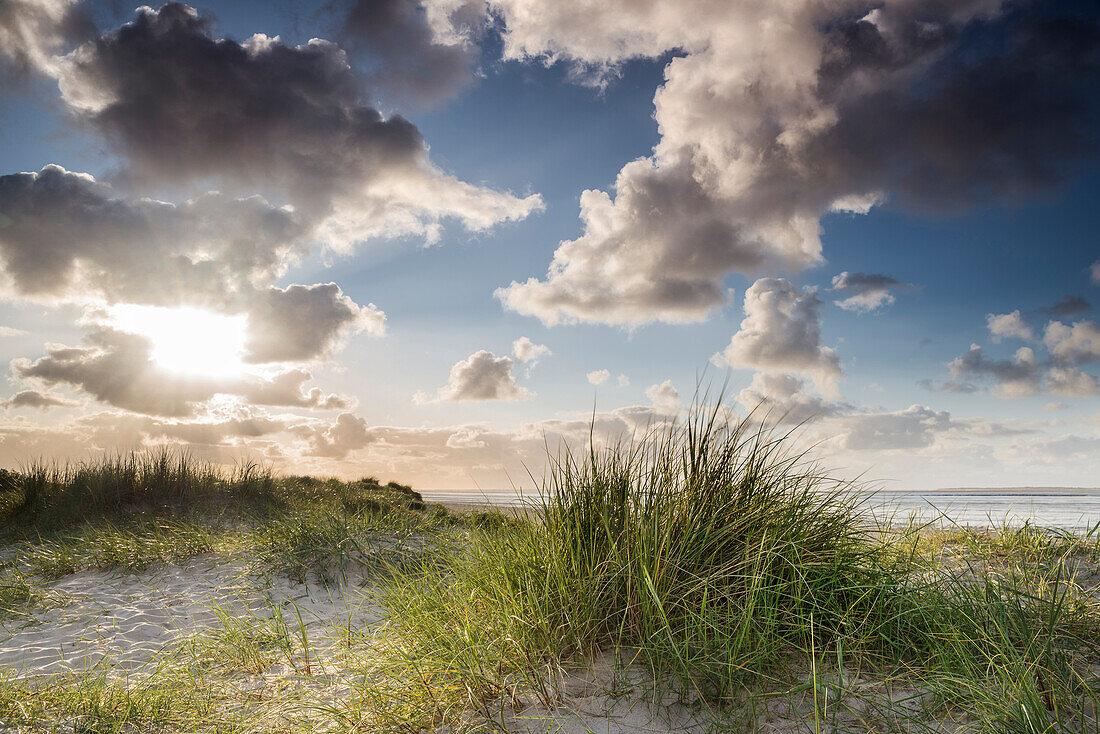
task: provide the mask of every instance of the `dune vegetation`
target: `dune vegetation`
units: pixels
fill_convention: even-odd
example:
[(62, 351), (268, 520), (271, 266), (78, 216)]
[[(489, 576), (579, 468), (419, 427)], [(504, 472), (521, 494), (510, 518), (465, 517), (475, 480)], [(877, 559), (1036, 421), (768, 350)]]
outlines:
[(173, 453), (128, 456), (64, 467), (38, 464), (0, 474), (0, 511), (4, 520), (0, 604), (7, 635), (25, 634), (67, 618), (66, 579), (157, 578), (157, 570), (198, 562), (234, 569), (239, 596), (209, 603), (209, 620), (130, 666), (115, 666), (108, 655), (82, 668), (5, 666), (0, 673), (0, 725), (21, 731), (628, 731), (639, 708), (651, 712), (649, 727), (672, 731), (885, 731), (1100, 732), (1100, 544), (1095, 537), (1024, 528), (884, 527), (868, 523), (852, 486), (831, 479), (791, 448), (790, 436), (746, 423), (727, 423), (722, 410), (697, 408), (683, 421), (627, 441), (586, 446), (554, 456), (539, 502), (523, 513), (447, 511), (401, 484), (276, 476), (252, 464), (228, 474)]

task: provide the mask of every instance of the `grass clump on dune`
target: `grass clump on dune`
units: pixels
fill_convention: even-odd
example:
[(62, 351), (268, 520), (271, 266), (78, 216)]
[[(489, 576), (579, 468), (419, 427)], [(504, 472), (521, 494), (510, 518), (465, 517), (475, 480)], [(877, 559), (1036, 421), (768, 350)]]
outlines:
[(863, 674), (897, 682), (945, 717), (961, 714), (984, 731), (1079, 731), (1093, 719), (1100, 681), (1087, 665), (1097, 662), (1096, 609), (1077, 596), (1072, 578), (1049, 574), (1011, 579), (968, 568), (932, 575), (922, 559), (898, 551), (907, 540), (867, 525), (850, 486), (830, 479), (790, 449), (790, 437), (725, 421), (719, 408), (629, 442), (560, 455), (550, 473), (536, 521), (476, 533), (468, 544), (453, 545), (445, 570), (427, 566), (399, 576), (384, 591), (390, 624), (383, 636), (390, 684), (375, 691), (375, 700), (385, 702), (386, 717), (413, 729), (442, 721), (461, 722), (461, 713), (532, 697), (552, 706), (555, 680), (565, 670), (607, 653), (646, 666), (656, 686), (722, 714), (751, 704), (756, 693), (800, 692), (835, 712), (839, 698), (856, 708), (863, 692), (849, 682)]

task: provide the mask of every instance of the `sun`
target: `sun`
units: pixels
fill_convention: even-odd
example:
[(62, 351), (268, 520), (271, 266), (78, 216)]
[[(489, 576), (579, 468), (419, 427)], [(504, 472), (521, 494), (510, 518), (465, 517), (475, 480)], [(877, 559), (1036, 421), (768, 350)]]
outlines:
[(152, 343), (151, 360), (168, 371), (195, 376), (218, 377), (243, 375), (247, 369), (244, 360), (247, 320), (246, 316), (230, 316), (190, 307), (173, 308), (127, 304), (113, 306), (108, 309), (109, 322), (116, 329), (145, 337)]

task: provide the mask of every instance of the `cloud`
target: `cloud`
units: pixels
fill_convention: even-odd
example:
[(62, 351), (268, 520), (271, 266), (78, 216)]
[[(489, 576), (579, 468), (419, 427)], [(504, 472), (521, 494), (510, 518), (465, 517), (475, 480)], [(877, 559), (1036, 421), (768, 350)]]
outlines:
[(677, 415), (680, 410), (680, 395), (668, 379), (661, 383), (652, 385), (646, 389), (645, 394), (650, 400), (656, 413), (662, 415)]
[(483, 2), (476, 0), (459, 0), (455, 2), (422, 2), (418, 0), (354, 0), (347, 9), (342, 36), (351, 50), (364, 56), (374, 71), (368, 74), (370, 86), (391, 97), (429, 103), (452, 97), (474, 79), (479, 54), (477, 42), (490, 23)]
[(328, 410), (345, 410), (351, 407), (351, 401), (346, 397), (336, 394), (324, 394), (320, 388), (314, 387), (305, 392), (303, 385), (314, 378), (308, 370), (294, 369), (275, 375), (266, 380), (252, 382), (244, 387), (240, 394), (250, 403), (257, 405), (282, 406)]
[(1071, 408), (1069, 404), (1062, 402), (1048, 402), (1043, 406), (1043, 410), (1049, 412), (1053, 412), (1066, 410)]
[(269, 362), (304, 361), (323, 357), (331, 353), (342, 335), (366, 331), (373, 336), (385, 335), (385, 314), (372, 303), (363, 308), (347, 297), (335, 283), (310, 285), (291, 285), (284, 289), (269, 287), (249, 311), (249, 337), (246, 343), (247, 361), (258, 363)]
[(845, 271), (833, 278), (830, 290), (851, 295), (833, 302), (842, 309), (864, 313), (877, 310), (885, 306), (893, 304), (896, 300), (890, 289), (905, 291), (916, 289), (913, 285), (888, 276), (879, 274), (849, 273)]
[(988, 314), (986, 318), (989, 332), (994, 343), (998, 343), (1007, 338), (1013, 338), (1030, 341), (1034, 340), (1034, 334), (1030, 326), (1024, 322), (1019, 310), (1015, 310), (1010, 313), (1004, 314)]
[(677, 323), (701, 320), (726, 303), (725, 279), (729, 274), (806, 268), (822, 263), (821, 217), (832, 211), (861, 213), (884, 201), (918, 212), (951, 212), (991, 199), (1008, 200), (1064, 182), (1094, 155), (1095, 102), (1100, 81), (1100, 25), (1066, 0), (1045, 4), (1042, 10), (991, 0), (936, 3), (715, 2), (692, 0), (671, 4), (613, 0), (582, 5), (535, 0), (491, 0), (503, 22), (504, 58), (571, 63), (583, 78), (607, 81), (626, 60), (675, 54), (653, 99), (660, 138), (650, 156), (624, 164), (611, 192), (587, 190), (580, 197), (581, 236), (560, 243), (543, 278), (512, 283), (496, 292), (505, 307), (551, 324), (582, 321), (636, 326), (653, 320)]
[(630, 385), (630, 380), (628, 376), (624, 374), (619, 374), (617, 378), (617, 385), (621, 388), (626, 387)]
[(853, 407), (845, 403), (827, 401), (821, 398), (807, 394), (804, 381), (792, 374), (768, 372), (756, 372), (750, 385), (738, 393), (736, 400), (748, 411), (763, 411), (769, 420), (796, 425), (849, 412)]
[(79, 301), (94, 298), (160, 305), (205, 305), (225, 301), (235, 292), (283, 276), (289, 262), (305, 252), (300, 240), (309, 230), (292, 209), (274, 206), (259, 196), (235, 199), (218, 193), (205, 194), (178, 205), (146, 198), (131, 199), (117, 195), (114, 189), (87, 174), (70, 172), (58, 165), (47, 165), (39, 171), (0, 176), (0, 208), (9, 222), (0, 231), (0, 257), (8, 287), (16, 296)]
[(351, 69), (341, 48), (320, 38), (294, 48), (259, 33), (243, 43), (212, 36), (210, 21), (185, 4), (169, 3), (157, 10), (141, 7), (132, 21), (83, 45), (64, 58), (57, 76), (63, 101), (98, 130), (124, 160), (122, 176), (127, 181), (178, 185), (209, 180), (286, 197), (304, 219), (316, 224), (319, 238), (340, 252), (367, 238), (418, 235), (434, 242), (444, 218), (455, 218), (470, 230), (482, 230), (500, 221), (521, 219), (542, 207), (541, 199), (534, 195), (523, 198), (467, 184), (439, 170), (429, 161), (427, 145), (414, 125), (398, 115), (388, 117), (364, 103), (363, 80)]
[(341, 413), (335, 423), (323, 430), (315, 431), (309, 434), (312, 445), (311, 455), (329, 458), (344, 458), (351, 452), (366, 446), (370, 442), (366, 421), (350, 413)]
[(27, 331), (6, 326), (0, 326), (0, 337), (13, 337), (27, 335)]
[(744, 303), (745, 318), (726, 349), (712, 358), (715, 363), (737, 368), (750, 368), (769, 371), (793, 371), (812, 377), (821, 393), (836, 393), (836, 383), (842, 376), (838, 355), (833, 349), (821, 346), (820, 308), (822, 303), (813, 290), (801, 291), (785, 279), (763, 278), (754, 283), (746, 292)]
[(610, 379), (610, 372), (605, 369), (588, 372), (586, 376), (589, 383), (596, 386), (600, 385), (606, 382)]
[(192, 306), (249, 316), (248, 359), (253, 362), (306, 361), (327, 357), (344, 334), (364, 331), (375, 337), (385, 333), (385, 314), (374, 305), (358, 306), (334, 284), (293, 285), (283, 288), (266, 285), (286, 272), (288, 265), (305, 252), (302, 239), (309, 230), (290, 208), (273, 206), (258, 196), (236, 199), (210, 192), (180, 205), (152, 200), (119, 198), (110, 186), (52, 164), (38, 172), (0, 176), (0, 208), (11, 222), (0, 231), (0, 271), (10, 298), (28, 297), (49, 303), (95, 301), (166, 306)]
[(513, 355), (519, 362), (526, 363), (533, 367), (541, 358), (551, 356), (552, 352), (547, 346), (535, 343), (525, 336), (518, 339), (513, 342)]
[(1091, 265), (1089, 269), (1090, 275), (1090, 280), (1095, 284), (1100, 284), (1100, 259)]
[(1042, 316), (1055, 319), (1068, 318), (1079, 316), (1091, 310), (1091, 304), (1081, 296), (1066, 295), (1058, 302), (1048, 307), (1037, 309), (1036, 313)]
[(1048, 391), (1054, 394), (1079, 397), (1096, 395), (1100, 390), (1100, 383), (1096, 377), (1077, 368), (1053, 366), (1046, 373), (1046, 386)]
[(9, 409), (28, 408), (46, 410), (51, 407), (72, 407), (80, 404), (55, 395), (32, 390), (23, 390), (14, 395), (6, 401), (0, 402), (0, 406)]
[(982, 379), (989, 378), (995, 382), (997, 392), (1001, 397), (1012, 398), (1029, 396), (1038, 392), (1041, 375), (1040, 365), (1036, 362), (1035, 351), (1028, 347), (1022, 347), (1016, 352), (1013, 360), (994, 360), (986, 357), (980, 345), (972, 344), (968, 352), (949, 363), (949, 368), (955, 381), (971, 377)]
[(1073, 323), (1070, 327), (1059, 321), (1048, 322), (1042, 339), (1053, 359), (1061, 363), (1077, 365), (1100, 361), (1100, 329), (1095, 322), (1084, 320)]
[(838, 438), (843, 448), (857, 451), (880, 450), (910, 450), (926, 448), (932, 445), (938, 435), (955, 426), (948, 411), (938, 411), (919, 405), (913, 405), (906, 409), (894, 412), (865, 413), (849, 416), (837, 422)]
[(92, 31), (92, 26), (78, 0), (5, 0), (0, 6), (0, 62), (5, 62), (14, 73), (25, 73), (32, 70), (48, 73), (54, 69), (57, 62), (56, 55), (66, 46), (88, 35)]
[(12, 372), (18, 379), (35, 381), (47, 386), (66, 385), (82, 390), (103, 403), (142, 414), (175, 417), (196, 416), (200, 404), (220, 394), (236, 395), (260, 404), (322, 409), (346, 407), (349, 401), (337, 395), (325, 395), (317, 388), (303, 394), (301, 385), (312, 377), (309, 372), (292, 370), (269, 377), (250, 375), (205, 376), (176, 373), (158, 365), (152, 359), (152, 345), (146, 338), (104, 326), (95, 326), (86, 338), (86, 346), (47, 345), (45, 355), (36, 360), (18, 359), (12, 361)]
[(440, 402), (486, 401), (492, 400), (511, 401), (524, 400), (534, 397), (531, 393), (517, 384), (511, 372), (515, 363), (513, 359), (507, 356), (497, 357), (489, 351), (481, 350), (458, 362), (452, 367), (447, 384), (438, 389), (433, 397), (421, 392), (414, 395), (414, 402), (421, 404)]

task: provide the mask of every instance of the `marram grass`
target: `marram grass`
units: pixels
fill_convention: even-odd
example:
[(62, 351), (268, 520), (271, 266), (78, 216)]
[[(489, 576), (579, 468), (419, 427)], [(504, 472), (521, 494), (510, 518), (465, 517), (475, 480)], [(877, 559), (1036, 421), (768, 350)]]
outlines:
[[(664, 424), (633, 440), (566, 450), (553, 457), (541, 501), (521, 518), (493, 512), (461, 516), (429, 505), (403, 485), (274, 476), (251, 465), (228, 475), (179, 455), (133, 456), (68, 467), (35, 466), (2, 476), (0, 506), (16, 549), (0, 570), (0, 605), (9, 616), (49, 602), (48, 579), (87, 568), (131, 571), (204, 553), (244, 554), (260, 572), (343, 588), (359, 584), (386, 613), (383, 624), (343, 635), (339, 665), (317, 662), (300, 616), (236, 616), (223, 609), (213, 630), (184, 642), (173, 661), (130, 683), (95, 672), (37, 682), (5, 679), (0, 687), (0, 719), (45, 732), (50, 717), (88, 722), (87, 731), (399, 731), (500, 729), (504, 710), (533, 702), (556, 706), (561, 676), (607, 656), (648, 671), (653, 695), (672, 693), (729, 730), (746, 730), (776, 698), (791, 701), (809, 731), (930, 731), (942, 724), (983, 732), (1098, 732), (1100, 611), (1081, 569), (1096, 569), (1098, 541), (1025, 527), (988, 530), (875, 527), (860, 511), (852, 486), (832, 479), (792, 449), (790, 436), (746, 423), (727, 422), (723, 409), (697, 409), (682, 423)], [(280, 664), (294, 676), (253, 696), (230, 693), (238, 676), (262, 676)]]

